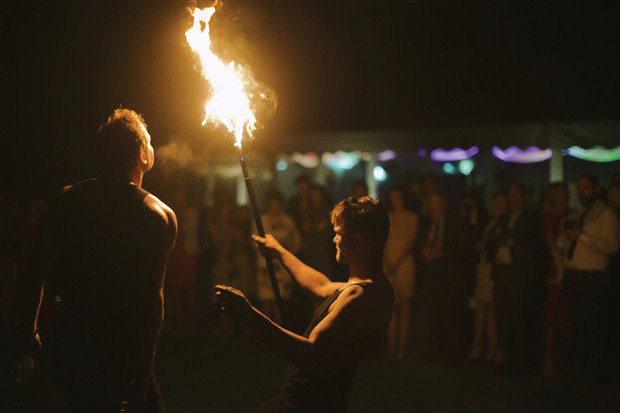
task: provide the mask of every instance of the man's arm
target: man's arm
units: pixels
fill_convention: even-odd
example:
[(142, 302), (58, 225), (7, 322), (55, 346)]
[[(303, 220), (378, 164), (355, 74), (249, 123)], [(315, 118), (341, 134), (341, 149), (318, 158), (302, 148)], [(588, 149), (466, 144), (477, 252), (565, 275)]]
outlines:
[(44, 291), (45, 281), (56, 257), (57, 249), (59, 243), (58, 236), (60, 226), (62, 207), (65, 193), (69, 191), (71, 187), (65, 187), (52, 207), (44, 217), (39, 230), (36, 235), (32, 259), (28, 262), (19, 278), (18, 293), (20, 320), (20, 333), (32, 337), (38, 342), (37, 327), (37, 322)]
[(290, 252), (280, 245), (274, 237), (269, 234), (264, 238), (253, 235), (253, 239), (260, 245), (265, 248), (267, 252), (279, 260), (300, 285), (303, 288), (311, 293), (315, 296), (321, 298), (327, 297), (339, 288), (343, 287), (345, 283), (336, 282), (332, 282), (328, 277), (316, 270), (308, 266), (302, 262)]
[(140, 295), (137, 299), (138, 338), (135, 349), (136, 360), (135, 371), (135, 386), (134, 403), (144, 402), (146, 398), (155, 350), (163, 319), (164, 306), (163, 283), (168, 257), (176, 239), (177, 231), (177, 224), (176, 217), (173, 211), (150, 194), (145, 200), (153, 210), (149, 225), (149, 240), (150, 246), (146, 257), (141, 257), (144, 261), (144, 269), (140, 281), (142, 290)]
[(250, 327), (257, 335), (260, 341), (270, 350), (291, 364), (301, 368), (306, 367), (315, 367), (323, 363), (330, 362), (332, 356), (336, 354), (350, 343), (363, 336), (375, 326), (378, 320), (378, 311), (360, 286), (352, 286), (345, 289), (332, 305), (332, 310), (312, 331), (308, 338), (304, 337), (282, 328), (249, 304), (241, 292), (231, 287), (217, 286), (216, 290), (221, 297), (223, 308), (245, 319)]

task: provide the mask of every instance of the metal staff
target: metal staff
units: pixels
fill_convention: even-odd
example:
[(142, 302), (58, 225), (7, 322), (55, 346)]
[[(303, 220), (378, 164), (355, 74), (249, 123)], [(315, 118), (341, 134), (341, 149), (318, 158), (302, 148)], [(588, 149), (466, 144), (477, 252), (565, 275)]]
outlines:
[[(246, 162), (246, 157), (241, 148), (237, 147), (238, 151), (239, 159), (244, 179), (256, 225), (259, 236), (265, 238), (265, 232), (260, 213), (258, 209), (255, 194), (250, 176), (248, 170)], [(264, 254), (264, 257), (269, 275), (277, 306), (282, 320), (284, 319), (283, 304), (279, 287), (271, 257), (267, 254)]]

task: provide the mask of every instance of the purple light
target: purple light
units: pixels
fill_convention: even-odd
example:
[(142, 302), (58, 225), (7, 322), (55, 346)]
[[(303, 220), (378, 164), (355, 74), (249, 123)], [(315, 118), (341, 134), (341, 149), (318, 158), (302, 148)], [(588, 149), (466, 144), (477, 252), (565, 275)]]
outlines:
[(431, 160), (439, 162), (450, 162), (461, 161), (469, 158), (475, 155), (479, 152), (479, 149), (476, 145), (468, 149), (454, 148), (449, 150), (439, 149), (435, 149), (431, 151)]
[(426, 149), (422, 148), (420, 149), (419, 149), (418, 153), (420, 157), (424, 157), (428, 154), (427, 153)]
[(533, 146), (525, 149), (521, 149), (515, 146), (512, 146), (504, 150), (497, 146), (492, 147), (492, 154), (499, 159), (505, 162), (518, 163), (535, 163), (544, 161), (550, 159), (552, 155), (552, 149), (542, 149)]
[(388, 161), (396, 158), (397, 155), (395, 151), (391, 150), (385, 150), (377, 155), (377, 159), (380, 161)]

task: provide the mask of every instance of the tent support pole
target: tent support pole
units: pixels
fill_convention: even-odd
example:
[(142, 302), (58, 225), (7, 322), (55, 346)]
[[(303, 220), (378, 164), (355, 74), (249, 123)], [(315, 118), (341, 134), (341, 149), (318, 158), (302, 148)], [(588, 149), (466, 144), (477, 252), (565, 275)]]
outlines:
[(562, 149), (558, 147), (552, 147), (552, 154), (549, 165), (550, 165), (549, 176), (549, 182), (558, 182), (563, 181), (563, 164)]

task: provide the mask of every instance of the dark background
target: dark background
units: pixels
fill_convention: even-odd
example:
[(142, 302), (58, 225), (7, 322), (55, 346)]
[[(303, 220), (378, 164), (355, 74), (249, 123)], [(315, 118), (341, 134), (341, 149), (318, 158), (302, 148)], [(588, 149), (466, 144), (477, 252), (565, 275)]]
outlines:
[[(299, 133), (535, 121), (620, 119), (620, 3), (565, 1), (554, 2), (452, 1), (254, 1), (229, 1), (213, 19), (213, 38), (222, 57), (250, 64), (257, 79), (271, 86), (278, 94), (278, 110), (273, 118), (265, 121), (266, 139), (282, 139)], [(209, 90), (193, 67), (193, 59), (183, 35), (191, 23), (187, 1), (91, 1), (11, 2), (2, 5), (2, 94), (4, 101), (1, 156), (3, 189), (53, 187), (86, 176), (89, 163), (86, 148), (98, 125), (120, 104), (144, 114), (157, 146), (170, 140), (172, 135), (197, 136), (202, 140), (206, 132), (200, 128), (201, 111)]]

